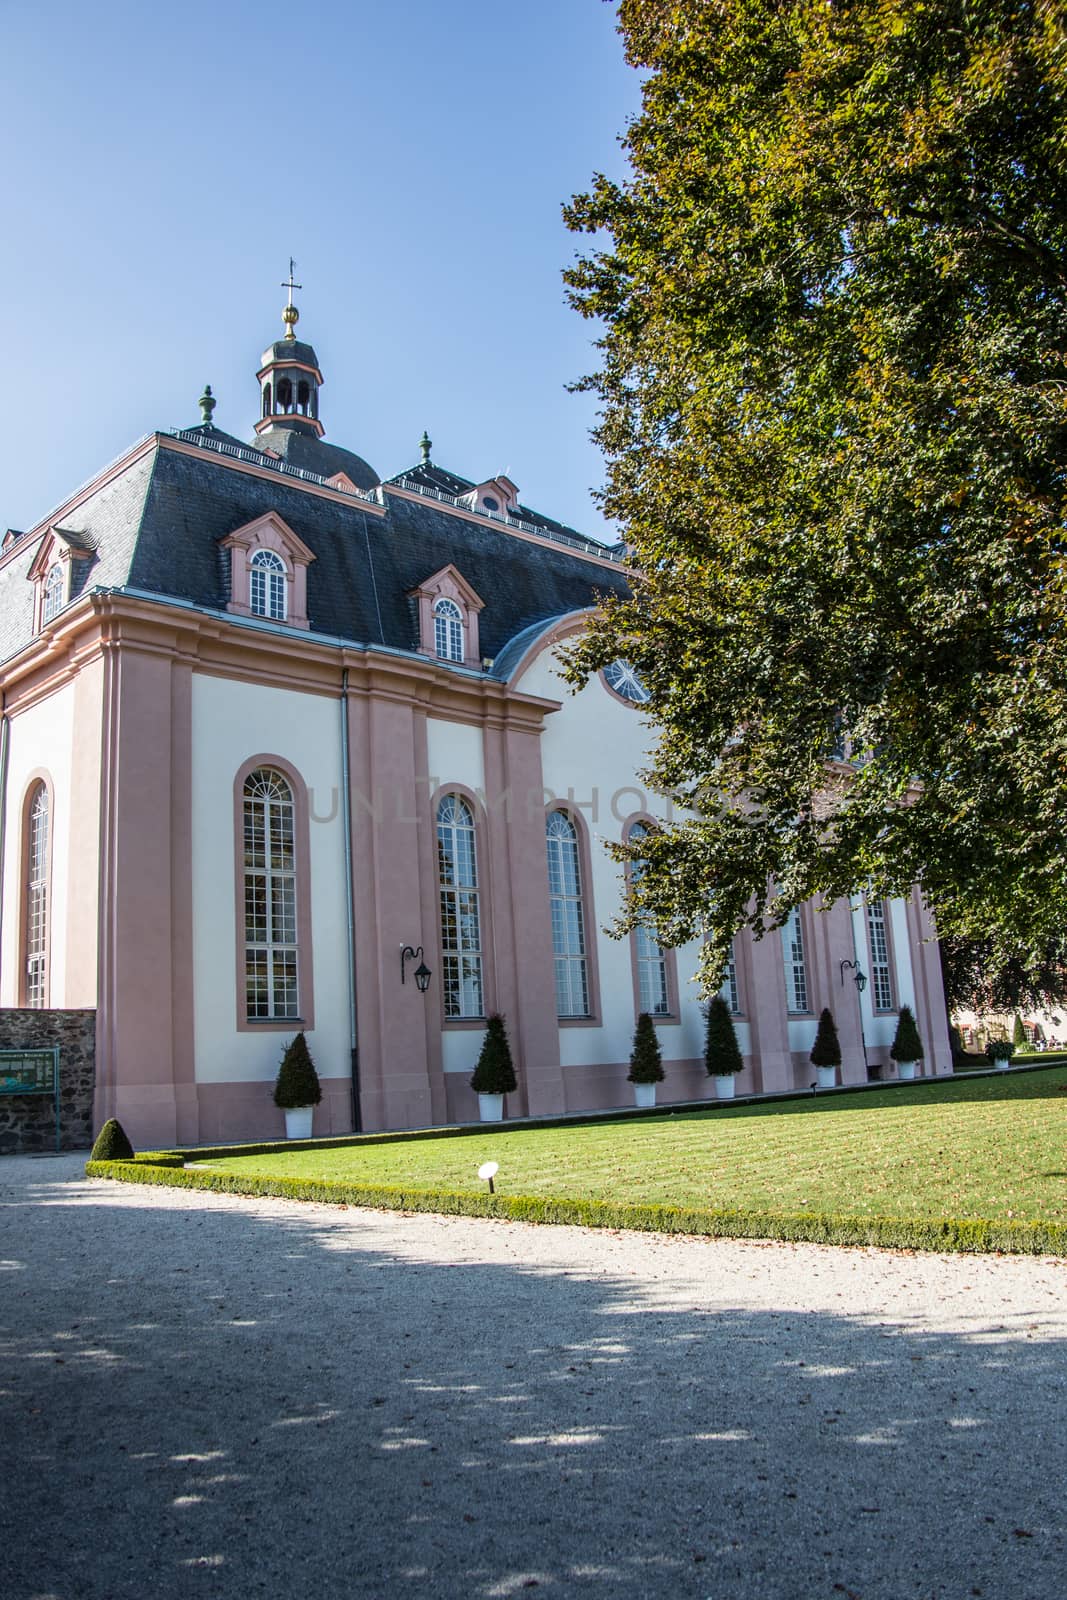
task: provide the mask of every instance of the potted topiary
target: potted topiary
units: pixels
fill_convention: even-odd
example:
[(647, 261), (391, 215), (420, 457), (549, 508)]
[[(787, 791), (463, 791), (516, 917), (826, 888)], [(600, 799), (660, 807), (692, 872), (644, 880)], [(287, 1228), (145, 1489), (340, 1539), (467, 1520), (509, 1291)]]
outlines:
[(495, 1014), (489, 1017), (477, 1064), (470, 1080), (471, 1087), (478, 1093), (480, 1118), (484, 1121), (499, 1121), (503, 1117), (503, 1097), (518, 1087), (503, 1017)]
[(990, 1039), (986, 1045), (985, 1054), (993, 1063), (997, 1070), (1008, 1070), (1014, 1051), (1014, 1045), (1012, 1041), (1005, 1039)]
[(307, 1045), (305, 1034), (302, 1030), (285, 1049), (277, 1076), (274, 1091), (274, 1103), (285, 1112), (286, 1136), (290, 1139), (311, 1139), (314, 1106), (320, 1103), (322, 1097), (319, 1079)]
[(91, 1150), (90, 1161), (121, 1161), (134, 1159), (134, 1151), (126, 1133), (117, 1119), (111, 1117), (102, 1127)]
[(656, 1084), (664, 1079), (660, 1048), (653, 1020), (650, 1014), (643, 1012), (638, 1016), (630, 1061), (629, 1082), (633, 1084), (635, 1106), (640, 1107), (654, 1107), (656, 1103)]
[(895, 1037), (890, 1050), (890, 1056), (897, 1064), (898, 1074), (901, 1080), (913, 1079), (916, 1074), (916, 1065), (923, 1057), (924, 1052), (914, 1016), (909, 1006), (901, 1005)]
[(820, 1015), (816, 1036), (809, 1058), (816, 1069), (818, 1089), (834, 1088), (837, 1080), (837, 1070), (841, 1062), (841, 1051), (835, 1024), (831, 1011), (824, 1007)]
[(729, 1007), (721, 995), (716, 995), (708, 1005), (705, 1048), (705, 1063), (707, 1074), (715, 1079), (716, 1099), (729, 1099), (735, 1096), (735, 1076), (743, 1070), (743, 1060)]

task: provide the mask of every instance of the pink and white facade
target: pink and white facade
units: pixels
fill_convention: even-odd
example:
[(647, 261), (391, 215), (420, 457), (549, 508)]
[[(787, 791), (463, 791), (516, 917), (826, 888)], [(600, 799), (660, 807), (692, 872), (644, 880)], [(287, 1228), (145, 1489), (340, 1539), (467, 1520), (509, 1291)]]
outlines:
[[(322, 444), (314, 351), (279, 340), (262, 362), (264, 416), (250, 447), (211, 426), (150, 436), (33, 530), (9, 537), (0, 556), (3, 829), (0, 1004), (98, 1008), (96, 1120), (118, 1114), (137, 1146), (280, 1136), (283, 1122), (270, 1097), (282, 1046), (302, 1027), (324, 1085), (314, 1131), (414, 1127), (476, 1117), (469, 1079), (489, 1012), (504, 1013), (521, 1082), (508, 1113), (530, 1115), (630, 1104), (627, 1065), (637, 1011), (656, 1012), (667, 1077), (660, 1102), (707, 1097), (696, 945), (663, 952), (648, 940), (608, 938), (622, 884), (605, 846), (669, 814), (638, 780), (651, 736), (638, 699), (598, 675), (572, 695), (557, 676), (557, 652), (601, 592), (626, 582), (617, 554), (521, 507), (509, 479), (460, 480), (429, 461), (383, 483), (358, 457)], [(746, 1063), (738, 1092), (806, 1088), (818, 1010), (833, 1009), (844, 1051), (843, 1082), (866, 1082), (870, 1066), (885, 1066), (900, 1004), (912, 1005), (926, 1048), (926, 1072), (951, 1069), (938, 960), (919, 895), (885, 904), (802, 908), (791, 925), (756, 942), (739, 936), (726, 985)], [(421, 993), (403, 948), (419, 950), (432, 978)], [(844, 963), (857, 961), (870, 980), (861, 995)]]

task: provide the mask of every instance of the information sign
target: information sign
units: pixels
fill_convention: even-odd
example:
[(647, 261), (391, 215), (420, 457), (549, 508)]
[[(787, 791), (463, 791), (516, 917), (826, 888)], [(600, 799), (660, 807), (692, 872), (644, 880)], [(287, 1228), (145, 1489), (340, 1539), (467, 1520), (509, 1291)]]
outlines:
[(33, 1095), (50, 1094), (54, 1096), (56, 1141), (56, 1150), (60, 1151), (60, 1107), (59, 1048), (35, 1049), (0, 1049), (0, 1095)]

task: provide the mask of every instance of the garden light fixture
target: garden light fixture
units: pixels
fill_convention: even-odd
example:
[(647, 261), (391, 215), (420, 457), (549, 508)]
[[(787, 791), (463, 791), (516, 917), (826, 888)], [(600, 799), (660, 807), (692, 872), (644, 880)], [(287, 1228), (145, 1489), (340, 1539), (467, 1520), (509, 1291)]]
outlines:
[(489, 1161), (482, 1164), (478, 1169), (478, 1177), (487, 1181), (490, 1194), (495, 1193), (494, 1182), (494, 1178), (499, 1169), (498, 1164), (494, 1161)]

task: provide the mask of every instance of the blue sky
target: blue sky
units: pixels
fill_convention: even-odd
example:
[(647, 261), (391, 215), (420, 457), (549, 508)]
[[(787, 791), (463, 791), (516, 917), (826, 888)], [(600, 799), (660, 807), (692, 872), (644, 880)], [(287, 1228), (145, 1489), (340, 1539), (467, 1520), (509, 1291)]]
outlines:
[(412, 463), (425, 426), (440, 464), (477, 479), (507, 469), (527, 502), (597, 535), (606, 529), (588, 491), (603, 480), (601, 457), (588, 438), (595, 405), (564, 387), (592, 364), (591, 327), (565, 305), (560, 272), (581, 244), (563, 228), (559, 206), (597, 171), (624, 172), (618, 137), (639, 104), (639, 78), (624, 62), (614, 5), (598, 0), (337, 0), (303, 7), (260, 0), (165, 8), (124, 0), (2, 0), (5, 246), (0, 254), (8, 423), (0, 432), (0, 526), (29, 527), (146, 431), (195, 423), (204, 382), (218, 395), (217, 426), (250, 437), (257, 410), (256, 370), (263, 347), (279, 335), (289, 254), (297, 259), (299, 335), (315, 345), (326, 380), (320, 402), (329, 440), (361, 452), (384, 477)]

